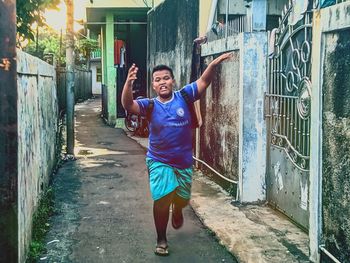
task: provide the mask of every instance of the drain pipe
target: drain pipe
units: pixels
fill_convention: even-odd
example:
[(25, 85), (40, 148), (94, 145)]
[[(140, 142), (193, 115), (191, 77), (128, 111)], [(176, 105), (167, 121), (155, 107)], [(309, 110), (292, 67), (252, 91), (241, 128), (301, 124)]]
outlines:
[(333, 256), (325, 247), (325, 245), (320, 245), (319, 247), (322, 252), (324, 253), (331, 259), (335, 262), (337, 263), (341, 263), (338, 259)]

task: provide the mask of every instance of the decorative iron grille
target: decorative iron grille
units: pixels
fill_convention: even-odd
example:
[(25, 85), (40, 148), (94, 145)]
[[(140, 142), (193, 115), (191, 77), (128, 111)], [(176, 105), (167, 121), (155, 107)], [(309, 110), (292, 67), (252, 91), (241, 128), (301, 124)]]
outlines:
[(269, 91), (266, 95), (266, 99), (270, 128), (270, 145), (284, 150), (286, 154), (295, 166), (304, 171), (309, 171), (310, 139), (310, 122), (311, 100), (311, 50), (312, 28), (312, 12), (306, 11), (302, 19), (295, 23), (290, 22), (294, 18), (292, 1), (283, 10), (279, 23), (279, 27), (271, 33), (271, 37), (275, 39), (274, 50), (273, 54), (269, 61)]

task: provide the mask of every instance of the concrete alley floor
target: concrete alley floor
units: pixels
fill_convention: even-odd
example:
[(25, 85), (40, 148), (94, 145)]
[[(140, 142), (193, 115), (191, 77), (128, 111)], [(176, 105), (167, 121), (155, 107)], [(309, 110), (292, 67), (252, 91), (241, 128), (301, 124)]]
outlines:
[(122, 129), (111, 128), (104, 124), (100, 117), (101, 111), (101, 103), (99, 99), (87, 101), (76, 106), (76, 161), (69, 161), (64, 163), (53, 179), (53, 186), (55, 193), (55, 205), (56, 213), (50, 220), (51, 228), (46, 238), (47, 253), (41, 256), (40, 262), (114, 262), (183, 262), (237, 262), (235, 258), (218, 242), (214, 234), (204, 226), (190, 207), (185, 209), (185, 223), (182, 229), (176, 231), (172, 229), (171, 224), (168, 225), (168, 236), (170, 256), (165, 258), (154, 255), (155, 243), (156, 238), (152, 213), (152, 202), (149, 191), (145, 160), (145, 149), (126, 135)]

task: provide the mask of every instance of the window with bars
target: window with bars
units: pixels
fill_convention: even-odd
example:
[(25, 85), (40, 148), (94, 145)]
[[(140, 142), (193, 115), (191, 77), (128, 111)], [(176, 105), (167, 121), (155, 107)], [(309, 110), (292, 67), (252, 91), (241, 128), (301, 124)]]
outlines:
[(101, 67), (97, 67), (96, 70), (96, 82), (102, 82), (102, 71)]

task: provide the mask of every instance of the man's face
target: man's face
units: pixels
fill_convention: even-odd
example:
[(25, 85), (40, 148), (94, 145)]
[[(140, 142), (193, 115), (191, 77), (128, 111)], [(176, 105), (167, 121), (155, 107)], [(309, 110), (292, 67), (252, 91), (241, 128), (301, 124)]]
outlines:
[(153, 73), (153, 78), (152, 85), (153, 83), (153, 88), (159, 97), (163, 99), (167, 99), (171, 98), (174, 84), (175, 84), (175, 80), (172, 77), (170, 71), (166, 70), (161, 70)]

